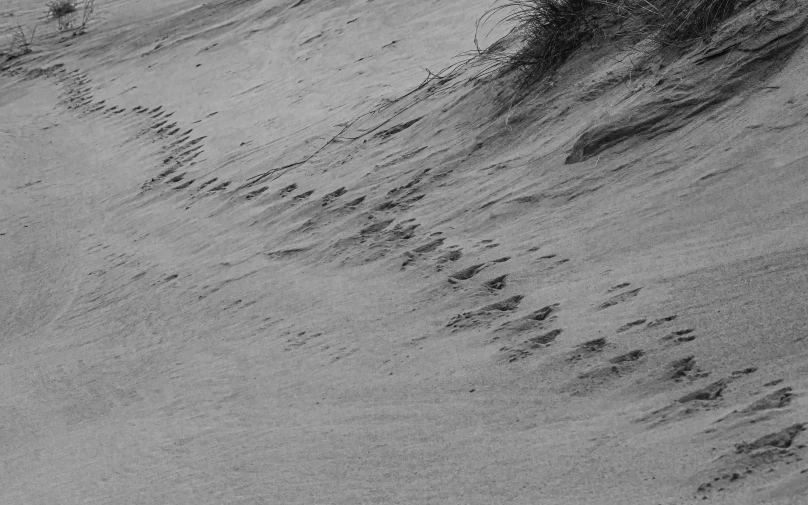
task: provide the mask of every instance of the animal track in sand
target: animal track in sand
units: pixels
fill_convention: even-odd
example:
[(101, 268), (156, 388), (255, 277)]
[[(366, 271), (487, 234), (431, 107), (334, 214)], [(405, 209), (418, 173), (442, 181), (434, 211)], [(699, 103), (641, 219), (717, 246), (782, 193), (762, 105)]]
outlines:
[(266, 185), (265, 187), (261, 187), (248, 193), (249, 194), (245, 195), (245, 199), (250, 200), (255, 198), (259, 196), (265, 192), (269, 189)]
[(296, 183), (293, 183), (283, 188), (280, 192), (280, 196), (283, 197), (287, 196), (287, 195), (293, 191), (298, 187)]
[(507, 363), (511, 363), (526, 358), (532, 355), (534, 351), (550, 346), (563, 331), (560, 329), (555, 329), (543, 334), (530, 338), (519, 344), (513, 347), (509, 346), (503, 346), (498, 350), (506, 354)]
[(201, 190), (205, 188), (207, 186), (214, 183), (218, 180), (215, 176), (214, 178), (207, 180), (209, 181), (204, 182), (200, 185), (198, 189)]
[(698, 367), (696, 361), (695, 356), (689, 355), (674, 361), (669, 365), (663, 377), (678, 382), (685, 379), (694, 380), (707, 376), (710, 372), (702, 372)]
[(291, 248), (279, 250), (271, 251), (264, 253), (268, 259), (273, 259), (280, 260), (285, 259), (289, 259), (302, 253), (309, 251), (311, 247), (298, 247), (296, 248)]
[(685, 329), (674, 331), (660, 338), (660, 342), (676, 343), (680, 343), (689, 342), (695, 340), (696, 336), (692, 334), (695, 330), (692, 328)]
[(631, 329), (646, 322), (645, 318), (641, 319), (640, 319), (633, 321), (632, 321), (623, 325), (616, 330), (616, 333), (622, 333)]
[(345, 204), (344, 208), (352, 210), (362, 203), (363, 203), (366, 197), (365, 196), (361, 196)]
[(601, 337), (599, 338), (593, 339), (580, 344), (575, 347), (566, 360), (573, 362), (589, 358), (603, 351), (609, 343), (605, 337)]
[(605, 309), (627, 301), (636, 297), (642, 288), (636, 288), (636, 289), (615, 295), (599, 305), (597, 308), (599, 310)]
[(360, 235), (365, 236), (374, 234), (379, 232), (388, 227), (393, 221), (393, 218), (388, 220), (383, 220), (370, 225), (360, 230)]
[(608, 360), (608, 364), (596, 366), (578, 375), (576, 379), (567, 384), (568, 385), (564, 388), (574, 395), (578, 395), (590, 393), (597, 388), (611, 383), (636, 371), (638, 363), (645, 354), (644, 350), (638, 349), (615, 357)]
[(717, 399), (721, 396), (729, 381), (728, 379), (720, 379), (689, 393), (686, 394), (677, 400), (678, 403), (687, 403), (697, 401), (712, 401)]
[(210, 189), (209, 192), (216, 192), (221, 191), (225, 189), (230, 185), (230, 181), (225, 181)]
[(474, 265), (465, 268), (461, 270), (449, 275), (449, 279), (466, 280), (470, 279), (473, 277), (483, 269), (490, 264), (487, 263), (482, 263)]
[(293, 197), (294, 202), (295, 201), (301, 201), (309, 198), (314, 192), (314, 190), (310, 190), (308, 191), (300, 194)]
[(505, 274), (485, 282), (483, 285), (489, 289), (494, 290), (501, 290), (505, 288), (506, 284), (506, 280), (509, 275)]
[(402, 186), (397, 187), (391, 190), (386, 194), (390, 195), (394, 195), (405, 191), (406, 190), (410, 190), (409, 194), (416, 191), (417, 187), (420, 183), (424, 176), (431, 171), (431, 168), (427, 168), (421, 172), (408, 183)]
[(524, 297), (523, 295), (516, 295), (502, 301), (493, 303), (476, 310), (462, 313), (455, 316), (445, 325), (454, 329), (453, 331), (469, 328), (484, 323), (490, 324), (491, 320), (500, 317), (509, 312), (516, 310)]
[(408, 240), (412, 238), (415, 234), (415, 230), (421, 225), (417, 223), (413, 224), (397, 223), (389, 233), (391, 239), (398, 240)]
[(301, 347), (322, 336), (324, 334), (320, 333), (309, 334), (305, 331), (301, 331), (294, 336), (290, 338), (286, 341), (286, 345), (283, 350), (286, 351), (290, 351)]
[(637, 420), (650, 423), (650, 429), (661, 425), (685, 419), (704, 411), (712, 410), (720, 406), (719, 402), (726, 387), (732, 379), (726, 378), (708, 384), (682, 396), (668, 405), (653, 411)]
[(345, 187), (342, 187), (332, 192), (327, 194), (322, 200), (322, 206), (326, 206), (336, 199), (344, 195), (347, 191)]
[(419, 117), (414, 119), (394, 126), (388, 129), (379, 132), (374, 135), (373, 138), (378, 138), (384, 140), (391, 136), (401, 132), (407, 129), (422, 119), (423, 118)]
[(440, 246), (445, 242), (445, 238), (439, 238), (421, 246), (414, 249), (413, 248), (413, 252), (417, 254), (421, 254), (434, 251), (436, 249)]
[[(451, 250), (442, 255), (438, 260), (439, 263), (444, 263), (448, 261), (455, 262), (462, 258), (463, 254), (461, 249), (454, 249), (456, 250)], [(457, 246), (452, 246), (455, 247)]]
[(174, 190), (182, 190), (187, 188), (192, 185), (195, 181), (194, 179), (191, 179), (183, 183), (172, 188)]
[(765, 473), (767, 480), (771, 481), (776, 473), (791, 464), (803, 460), (804, 445), (795, 446), (794, 441), (805, 429), (805, 423), (796, 423), (787, 427), (760, 437), (751, 442), (743, 442), (736, 444), (733, 450), (722, 455), (713, 462), (712, 468), (693, 477), (703, 482), (696, 488), (696, 498), (708, 499), (713, 494), (728, 491), (740, 486), (743, 480), (756, 473)]
[(617, 290), (625, 288), (631, 285), (630, 284), (629, 282), (624, 282), (613, 286), (606, 291), (607, 294), (611, 293)]
[(617, 364), (636, 361), (640, 359), (645, 353), (642, 349), (637, 349), (621, 355), (614, 357), (608, 361), (613, 364)]
[[(531, 331), (543, 328), (553, 320), (560, 304), (556, 303), (551, 305), (546, 306), (539, 309), (518, 319), (506, 322), (496, 329), (495, 332), (520, 333), (527, 331)], [(499, 340), (500, 336), (496, 336), (490, 340), (493, 342)]]
[(647, 327), (652, 328), (663, 324), (674, 320), (677, 318), (677, 315), (673, 315), (669, 316), (657, 319), (648, 323)]
[[(179, 139), (173, 140), (181, 129), (177, 122), (169, 122), (169, 118), (176, 112), (164, 110), (161, 105), (150, 110), (142, 105), (138, 105), (129, 110), (114, 104), (107, 104), (105, 100), (94, 102), (88, 85), (90, 80), (86, 73), (74, 72), (65, 72), (62, 66), (54, 66), (41, 73), (49, 77), (56, 75), (56, 79), (63, 87), (59, 102), (82, 116), (97, 114), (106, 119), (114, 120), (120, 124), (119, 118), (124, 118), (128, 127), (132, 126), (132, 119), (139, 123), (139, 131), (123, 143), (125, 144), (147, 136), (147, 141), (159, 143), (159, 152), (168, 154), (162, 160), (162, 165), (170, 165), (140, 186), (142, 191), (150, 190), (158, 182), (177, 171), (198, 163), (195, 159), (203, 153), (201, 142), (207, 137), (202, 136), (189, 141), (188, 136), (193, 129), (188, 129)], [(187, 189), (194, 181), (170, 188), (174, 191)], [(176, 176), (162, 182), (173, 184), (180, 181)]]
[(716, 423), (721, 423), (728, 420), (753, 416), (764, 411), (782, 409), (790, 405), (795, 396), (791, 387), (784, 387), (765, 395), (743, 408), (734, 410), (716, 421)]

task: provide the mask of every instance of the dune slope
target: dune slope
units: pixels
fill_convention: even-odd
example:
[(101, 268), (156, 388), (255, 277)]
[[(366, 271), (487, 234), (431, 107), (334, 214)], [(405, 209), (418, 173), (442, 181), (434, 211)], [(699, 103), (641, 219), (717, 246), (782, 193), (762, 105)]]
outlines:
[[(808, 240), (807, 6), (799, 0), (749, 1), (706, 39), (679, 51), (650, 52), (603, 37), (580, 48), (560, 69), (525, 90), (514, 73), (480, 75), (486, 63), (474, 58), (436, 77), (455, 55), (472, 48), (474, 21), (488, 5), (465, 0), (439, 2), (215, 0), (203, 4), (176, 0), (144, 3), (101, 2), (85, 34), (73, 36), (42, 23), (30, 54), (0, 60), (0, 379), (1, 502), (6, 503), (304, 504), (411, 503), (677, 504), (690, 502), (799, 504), (808, 496), (807, 342)], [(1, 7), (2, 30), (44, 22), (39, 3), (15, 0)]]

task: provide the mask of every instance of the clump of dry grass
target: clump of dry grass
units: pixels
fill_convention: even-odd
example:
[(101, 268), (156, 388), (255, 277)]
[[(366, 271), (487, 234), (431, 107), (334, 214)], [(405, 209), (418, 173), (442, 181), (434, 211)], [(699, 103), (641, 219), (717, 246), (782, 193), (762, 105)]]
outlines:
[(59, 30), (67, 30), (76, 27), (76, 31), (75, 35), (82, 31), (90, 20), (94, 13), (94, 0), (81, 0), (81, 22), (76, 26), (79, 16), (79, 4), (80, 0), (54, 0), (46, 4), (48, 8), (48, 18), (56, 19)]
[(510, 12), (496, 24), (514, 25), (522, 42), (516, 47), (502, 51), (479, 53), (485, 57), (512, 68), (519, 68), (530, 78), (540, 77), (564, 62), (594, 34), (594, 26), (590, 14), (597, 6), (596, 0), (510, 0), (506, 3), (495, 7), (486, 12), (478, 22), (478, 29), (502, 11)]
[(478, 21), (478, 29), (504, 12), (508, 12), (496, 25), (504, 24), (513, 26), (520, 43), (503, 50), (503, 38), (492, 44), (496, 51), (483, 51), (478, 48), (478, 56), (493, 62), (498, 69), (517, 69), (523, 71), (528, 82), (541, 78), (565, 62), (570, 56), (598, 33), (605, 31), (604, 23), (618, 30), (611, 35), (634, 40), (652, 40), (659, 49), (672, 46), (682, 47), (708, 36), (714, 28), (733, 14), (741, 3), (748, 4), (750, 0), (510, 0), (490, 9)]
[(60, 29), (64, 29), (71, 26), (75, 18), (77, 10), (77, 0), (54, 0), (46, 4), (48, 8), (48, 16), (54, 19), (56, 19)]
[(669, 2), (661, 2), (657, 0), (656, 4), (662, 4), (660, 20), (660, 40), (669, 43), (684, 41), (705, 37), (714, 27), (731, 16), (735, 11), (738, 0), (679, 0), (673, 3)]
[(23, 26), (17, 25), (12, 32), (11, 44), (7, 53), (8, 57), (13, 58), (27, 54), (32, 52), (32, 46), (37, 26), (27, 32)]

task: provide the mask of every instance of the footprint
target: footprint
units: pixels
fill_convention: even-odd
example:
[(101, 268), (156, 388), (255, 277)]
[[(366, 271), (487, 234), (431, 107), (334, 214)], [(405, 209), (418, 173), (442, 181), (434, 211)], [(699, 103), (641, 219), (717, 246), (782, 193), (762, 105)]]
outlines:
[(516, 309), (519, 305), (521, 301), (524, 297), (524, 295), (515, 295), (503, 301), (490, 304), (479, 310), (484, 311), (512, 311)]
[(600, 351), (605, 347), (607, 343), (607, 339), (604, 337), (593, 339), (578, 345), (577, 348), (584, 351), (589, 352), (596, 352)]
[(693, 374), (698, 373), (699, 370), (696, 364), (695, 356), (691, 355), (676, 360), (671, 363), (668, 368), (668, 372), (666, 374), (666, 378), (676, 381), (680, 381), (687, 377), (691, 377), (691, 373)]
[(554, 329), (547, 333), (529, 339), (525, 342), (530, 349), (534, 349), (538, 348), (545, 347), (555, 341), (558, 336), (562, 333), (562, 329)]
[(197, 188), (200, 190), (211, 184), (215, 183), (218, 179), (215, 177), (203, 183)]
[(713, 469), (698, 477), (710, 479), (698, 486), (696, 493), (706, 499), (713, 493), (725, 491), (732, 487), (740, 487), (743, 479), (754, 473), (765, 473), (767, 480), (772, 481), (777, 479), (772, 474), (795, 462), (803, 460), (798, 453), (805, 445), (794, 447), (794, 441), (805, 429), (805, 423), (796, 423), (779, 431), (768, 434), (749, 443), (743, 442), (736, 444), (734, 450), (721, 456), (714, 460)]
[(562, 332), (562, 329), (555, 329), (541, 335), (528, 339), (516, 348), (511, 348), (505, 345), (499, 350), (506, 353), (508, 362), (511, 363), (532, 355), (533, 351), (547, 347), (553, 343)]
[(436, 249), (440, 246), (445, 242), (445, 238), (440, 238), (419, 247), (412, 251), (419, 254), (429, 252), (431, 252)]
[(293, 191), (298, 187), (296, 183), (293, 183), (283, 188), (280, 192), (280, 196), (283, 197), (287, 196), (287, 195)]
[(506, 285), (507, 273), (506, 275), (502, 275), (486, 282), (484, 284), (486, 287), (492, 290), (502, 290)]
[(637, 361), (645, 354), (643, 350), (637, 349), (616, 357), (609, 360), (610, 363), (615, 364)]
[(244, 198), (248, 200), (253, 199), (260, 195), (269, 189), (268, 187), (262, 187), (248, 193)]
[(685, 419), (693, 416), (703, 411), (713, 409), (720, 405), (719, 401), (722, 396), (724, 390), (731, 380), (726, 378), (711, 383), (696, 390), (682, 396), (670, 404), (662, 408), (656, 410), (646, 415), (639, 419), (640, 422), (650, 422), (652, 428), (665, 424)]
[(226, 181), (208, 190), (211, 192), (215, 192), (220, 191), (225, 189), (230, 185), (230, 181)]
[(729, 382), (727, 379), (720, 379), (681, 397), (676, 401), (679, 403), (687, 403), (697, 401), (713, 401), (719, 398), (722, 394)]
[(353, 209), (359, 205), (364, 201), (366, 197), (365, 196), (361, 196), (347, 203), (345, 206), (346, 209)]
[(642, 288), (637, 288), (630, 291), (619, 294), (612, 297), (598, 306), (597, 308), (600, 310), (608, 308), (636, 297)]
[(310, 190), (310, 191), (305, 192), (293, 197), (293, 200), (297, 201), (301, 201), (306, 199), (310, 197), (314, 192), (314, 190)]
[(394, 221), (391, 219), (387, 220), (383, 220), (368, 226), (360, 230), (360, 235), (369, 235), (377, 233), (381, 231), (391, 224)]
[[(505, 331), (515, 333), (538, 329), (544, 326), (555, 318), (554, 314), (558, 310), (559, 304), (555, 303), (541, 308), (527, 315), (515, 320), (506, 322), (499, 327), (496, 331)], [(497, 341), (498, 337), (493, 339)]]
[(472, 278), (483, 269), (488, 265), (485, 263), (473, 265), (454, 273), (449, 275), (449, 278), (460, 280), (467, 280)]
[(477, 310), (462, 313), (455, 316), (447, 323), (446, 327), (451, 327), (457, 330), (472, 327), (499, 317), (505, 313), (510, 312), (517, 309), (524, 297), (523, 295), (515, 295), (505, 300), (487, 305)]
[(625, 288), (631, 285), (627, 282), (624, 282), (613, 286), (606, 291), (607, 294), (615, 291), (621, 289)]
[(322, 200), (322, 206), (326, 206), (330, 203), (335, 199), (345, 194), (347, 191), (345, 187), (342, 187), (332, 192), (327, 194)]
[(438, 261), (441, 263), (448, 261), (454, 262), (459, 260), (462, 256), (462, 250), (457, 249), (449, 251), (440, 257)]
[(677, 315), (673, 315), (665, 317), (658, 319), (657, 319), (648, 323), (647, 327), (650, 328), (658, 326), (667, 322), (674, 321), (677, 317)]
[(583, 359), (588, 358), (598, 353), (602, 352), (608, 343), (607, 339), (603, 337), (600, 338), (592, 339), (576, 346), (569, 357), (568, 356), (567, 361), (579, 361)]
[(692, 328), (688, 328), (686, 329), (678, 330), (670, 333), (660, 338), (660, 342), (671, 342), (671, 341), (680, 343), (692, 341), (697, 337), (691, 333), (695, 330)]
[(783, 408), (791, 404), (795, 395), (791, 387), (784, 387), (763, 396), (740, 410), (736, 410), (719, 419), (716, 423), (722, 422), (728, 419), (753, 415), (759, 412)]
[(640, 319), (633, 321), (632, 321), (623, 325), (616, 330), (617, 333), (622, 333), (634, 327), (642, 324), (646, 322), (645, 318), (641, 319)]

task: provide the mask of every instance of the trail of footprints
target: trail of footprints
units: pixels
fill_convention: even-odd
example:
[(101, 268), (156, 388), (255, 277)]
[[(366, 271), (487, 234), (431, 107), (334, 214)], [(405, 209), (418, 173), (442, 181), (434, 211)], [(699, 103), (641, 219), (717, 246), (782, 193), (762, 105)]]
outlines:
[[(639, 331), (662, 333), (653, 349), (635, 349), (609, 356), (607, 351), (613, 347), (608, 337), (601, 337), (581, 343), (562, 355), (569, 366), (585, 366), (563, 389), (573, 395), (585, 394), (647, 368), (649, 355), (660, 357), (673, 351), (672, 347), (687, 346), (698, 339), (698, 332), (693, 328), (677, 326), (678, 316), (673, 314), (651, 319), (641, 318), (629, 321), (615, 329), (616, 336)], [(706, 470), (693, 475), (696, 498), (708, 499), (711, 495), (737, 489), (749, 476), (777, 474), (805, 457), (806, 444), (796, 442), (808, 423), (796, 423), (748, 441), (741, 434), (735, 446), (717, 457)], [(712, 371), (701, 368), (697, 355), (691, 352), (672, 359), (660, 370), (651, 370), (644, 380), (660, 391), (676, 388), (686, 388), (672, 402), (636, 420), (650, 429), (727, 408), (724, 399), (725, 393), (736, 384), (743, 392), (745, 379), (758, 371), (754, 366), (733, 371), (726, 376), (709, 380)], [(500, 348), (505, 363), (515, 363), (551, 346), (563, 330), (553, 327), (560, 304), (552, 304), (502, 323), (492, 330), (488, 344), (508, 340), (512, 341)], [(798, 396), (791, 387), (779, 387), (783, 380), (776, 380), (763, 385), (770, 390), (760, 393), (748, 403), (718, 418), (706, 433), (741, 433), (741, 428), (755, 425), (756, 420), (771, 419), (769, 412), (787, 410)], [(476, 326), (490, 328), (493, 321), (505, 317), (518, 309), (524, 297), (517, 295), (453, 317), (447, 325), (453, 332)], [(622, 283), (607, 291), (608, 298), (594, 307), (597, 312), (631, 300), (641, 292), (641, 288), (631, 288), (629, 283)], [(450, 276), (450, 282), (470, 279), (482, 271), (486, 264), (475, 264), (460, 270)], [(500, 276), (494, 284), (505, 281), (508, 276)], [(532, 335), (526, 339), (518, 338), (525, 333)]]
[[(202, 161), (205, 136), (193, 136), (193, 130), (172, 119), (175, 113), (158, 106), (151, 108), (139, 105), (129, 110), (94, 98), (92, 82), (87, 73), (76, 70), (68, 72), (60, 64), (35, 73), (34, 77), (45, 76), (54, 78), (63, 88), (59, 102), (67, 109), (82, 116), (97, 116), (120, 123), (135, 131), (124, 143), (136, 142), (156, 144), (160, 161), (155, 175), (141, 185), (141, 191), (146, 192), (164, 185), (175, 191), (185, 190), (210, 194), (229, 191), (230, 196), (240, 192), (245, 202), (262, 200), (265, 205), (275, 194), (281, 200), (300, 205), (315, 199), (316, 188), (299, 188), (297, 184), (288, 184), (273, 192), (270, 184), (259, 185), (260, 178), (233, 189), (232, 182), (214, 177), (202, 178), (192, 176), (191, 168)], [(425, 186), (443, 180), (450, 172), (432, 174), (430, 167), (416, 172), (407, 183), (391, 188), (380, 202), (366, 208), (364, 216), (368, 221), (357, 230), (354, 240), (366, 246), (342, 259), (341, 265), (361, 264), (387, 257), (417, 239), (420, 225), (413, 219), (406, 219), (396, 223), (396, 216), (408, 210), (426, 196)], [(447, 239), (439, 232), (435, 232), (404, 252), (401, 269), (406, 269), (437, 255), (434, 262), (439, 272), (445, 264), (461, 259), (462, 253), (458, 246), (444, 246)], [(322, 212), (344, 215), (359, 210), (369, 195), (359, 195), (349, 199), (347, 187), (339, 187), (318, 198), (320, 211), (295, 231), (300, 234), (317, 228)], [(492, 280), (488, 287), (493, 290), (503, 289), (507, 277)], [(283, 258), (288, 256), (284, 250), (267, 252), (269, 258)], [(331, 244), (335, 256), (341, 253), (341, 243)], [(494, 248), (499, 245), (490, 241), (480, 246), (484, 248)], [(496, 261), (507, 261), (506, 257)]]
[[(442, 181), (450, 172), (433, 174), (429, 168), (418, 171), (407, 183), (390, 189), (378, 204), (367, 206), (368, 195), (347, 196), (350, 190), (342, 186), (315, 200), (316, 190), (291, 184), (272, 190), (271, 184), (258, 185), (261, 179), (236, 188), (232, 193), (242, 191), (246, 202), (274, 198), (292, 205), (309, 204), (336, 215), (351, 214), (365, 205), (364, 222), (349, 243), (363, 243), (365, 252), (343, 260), (342, 264), (356, 264), (380, 259), (403, 247), (401, 271), (431, 260), (436, 272), (460, 261), (465, 254), (458, 245), (445, 246), (447, 239), (439, 231), (421, 239), (418, 246), (408, 246), (418, 235), (419, 224), (414, 218), (395, 222), (397, 216), (413, 207), (426, 196), (425, 183)], [(26, 78), (49, 77), (64, 85), (59, 103), (82, 116), (96, 116), (124, 123), (136, 130), (127, 142), (155, 142), (161, 157), (159, 173), (142, 185), (143, 192), (163, 183), (175, 190), (222, 192), (230, 188), (231, 182), (212, 177), (200, 181), (191, 177), (188, 170), (199, 162), (204, 150), (204, 137), (193, 137), (193, 130), (171, 119), (174, 114), (159, 106), (151, 108), (139, 106), (129, 110), (94, 99), (89, 76), (76, 70), (67, 72), (62, 65), (28, 71), (16, 67), (8, 73)], [(572, 394), (585, 394), (641, 371), (651, 356), (686, 348), (700, 337), (694, 328), (678, 326), (676, 314), (655, 318), (640, 318), (625, 322), (614, 331), (617, 337), (633, 332), (662, 330), (656, 349), (635, 349), (608, 355), (614, 346), (608, 337), (601, 337), (583, 342), (562, 354), (564, 363), (572, 367), (583, 367), (565, 389)], [(491, 332), (486, 344), (497, 344), (504, 364), (515, 364), (553, 346), (564, 330), (555, 326), (561, 306), (557, 302), (533, 309), (516, 318), (526, 296), (517, 293), (453, 316), (444, 326), (452, 333), (479, 328)], [(805, 423), (797, 423), (749, 441), (740, 440), (735, 447), (717, 458), (706, 475), (697, 475), (696, 497), (704, 498), (739, 486), (749, 475), (772, 471), (803, 459), (805, 445), (794, 442), (805, 429)], [(668, 404), (637, 419), (651, 429), (722, 408), (725, 390), (756, 371), (753, 366), (707, 382), (712, 372), (702, 369), (696, 354), (684, 352), (659, 370), (649, 372), (650, 380), (664, 389), (701, 383)], [(787, 385), (764, 393), (749, 403), (717, 419), (708, 434), (754, 421), (762, 413), (790, 408), (797, 394)], [(493, 297), (505, 290), (510, 279), (507, 273), (477, 281), (484, 271), (511, 258), (507, 256), (454, 269), (446, 278), (453, 290), (462, 289), (471, 282)], [(331, 350), (320, 333), (287, 332), (286, 351), (311, 347), (333, 354), (331, 362), (351, 355), (356, 349), (341, 348)], [(606, 290), (606, 298), (592, 309), (599, 312), (634, 300), (643, 290), (624, 281)], [(280, 259), (306, 251), (306, 247), (266, 252), (270, 259)], [(318, 224), (316, 215), (297, 230), (303, 234)], [(547, 253), (538, 259), (561, 265), (567, 261)], [(484, 252), (500, 245), (485, 239), (477, 244)], [(764, 386), (773, 389), (782, 381), (773, 381)], [(172, 282), (177, 275), (168, 275), (161, 282)]]
[[(200, 157), (204, 152), (204, 137), (193, 137), (193, 128), (185, 127), (171, 119), (175, 112), (165, 110), (162, 106), (151, 108), (140, 106), (128, 109), (94, 98), (92, 81), (88, 74), (77, 70), (67, 71), (62, 63), (47, 68), (30, 70), (25, 74), (28, 78), (41, 77), (51, 78), (63, 88), (59, 96), (59, 104), (80, 117), (93, 116), (114, 121), (125, 127), (137, 130), (125, 143), (137, 141), (158, 144), (158, 152), (161, 157), (160, 172), (142, 185), (143, 192), (161, 182), (173, 186), (177, 190), (189, 188), (195, 181), (187, 177), (189, 168), (199, 163)], [(16, 68), (9, 72), (15, 76), (22, 72), (21, 68)], [(220, 190), (224, 187), (210, 189), (212, 191)]]

